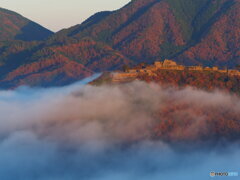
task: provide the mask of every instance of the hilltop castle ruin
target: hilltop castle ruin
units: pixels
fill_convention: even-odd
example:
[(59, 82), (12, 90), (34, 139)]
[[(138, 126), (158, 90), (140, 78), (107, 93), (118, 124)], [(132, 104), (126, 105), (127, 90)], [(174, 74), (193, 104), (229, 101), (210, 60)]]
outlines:
[(117, 82), (127, 80), (131, 80), (135, 78), (139, 75), (146, 74), (150, 76), (156, 76), (156, 72), (160, 70), (169, 70), (186, 71), (184, 70), (191, 71), (205, 71), (214, 72), (225, 73), (230, 76), (240, 76), (240, 71), (233, 69), (230, 70), (226, 69), (219, 69), (217, 66), (213, 67), (193, 66), (188, 66), (178, 65), (175, 61), (166, 59), (162, 62), (158, 61), (155, 61), (153, 65), (148, 65), (144, 67), (127, 69), (125, 72), (116, 72), (112, 74), (113, 78), (113, 81)]

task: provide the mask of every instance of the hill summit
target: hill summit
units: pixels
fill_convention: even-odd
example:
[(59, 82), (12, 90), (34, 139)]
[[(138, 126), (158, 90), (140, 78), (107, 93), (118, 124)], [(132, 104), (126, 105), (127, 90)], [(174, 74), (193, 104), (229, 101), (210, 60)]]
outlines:
[(12, 11), (10, 11), (6, 9), (0, 8), (0, 41), (17, 40), (30, 41), (39, 40), (43, 40), (53, 34), (51, 31), (28, 19)]

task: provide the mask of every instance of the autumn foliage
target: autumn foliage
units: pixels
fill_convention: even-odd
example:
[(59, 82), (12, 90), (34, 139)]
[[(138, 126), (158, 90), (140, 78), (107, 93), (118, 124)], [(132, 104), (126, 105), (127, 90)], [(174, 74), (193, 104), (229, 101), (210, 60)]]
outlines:
[(214, 72), (204, 71), (182, 71), (164, 70), (160, 70), (156, 72), (157, 76), (150, 76), (146, 74), (139, 75), (138, 79), (149, 82), (155, 82), (164, 85), (168, 85), (178, 87), (184, 87), (188, 86), (195, 87), (199, 89), (203, 89), (205, 90), (212, 91), (216, 89), (220, 89), (224, 91), (232, 92), (240, 94), (240, 76), (229, 76), (225, 73)]

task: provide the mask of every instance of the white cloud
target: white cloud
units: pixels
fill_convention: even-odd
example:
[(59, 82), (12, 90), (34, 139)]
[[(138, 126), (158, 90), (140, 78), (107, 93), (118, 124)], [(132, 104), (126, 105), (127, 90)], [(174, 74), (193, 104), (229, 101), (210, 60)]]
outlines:
[[(140, 82), (116, 86), (106, 86), (96, 87), (77, 84), (60, 88), (48, 89), (39, 89), (21, 88), (14, 91), (0, 91), (0, 98), (0, 179), (29, 180), (35, 179), (42, 180), (72, 180), (79, 179), (100, 180), (115, 180), (149, 179), (153, 180), (166, 179), (182, 179), (186, 180), (197, 179), (210, 179), (209, 173), (213, 170), (218, 171), (237, 171), (239, 163), (239, 148), (238, 143), (226, 143), (228, 147), (221, 147), (222, 140), (214, 145), (198, 144), (198, 139), (201, 135), (206, 125), (204, 116), (198, 118), (199, 112), (194, 112), (198, 107), (200, 111), (208, 109), (214, 114), (223, 108), (232, 114), (238, 116), (240, 112), (239, 98), (219, 92), (212, 93), (195, 90), (189, 88), (180, 90), (165, 88), (152, 84), (147, 84)], [(176, 133), (183, 139), (189, 139), (189, 134), (195, 136), (194, 140), (183, 149), (174, 144), (167, 142), (161, 137), (153, 140), (152, 135), (154, 126), (161, 121), (166, 119), (166, 115), (180, 122), (185, 120), (185, 116), (193, 118), (190, 125), (186, 127), (184, 132), (174, 132), (169, 136), (176, 139)], [(166, 114), (162, 113), (172, 105), (182, 105), (184, 106)]]

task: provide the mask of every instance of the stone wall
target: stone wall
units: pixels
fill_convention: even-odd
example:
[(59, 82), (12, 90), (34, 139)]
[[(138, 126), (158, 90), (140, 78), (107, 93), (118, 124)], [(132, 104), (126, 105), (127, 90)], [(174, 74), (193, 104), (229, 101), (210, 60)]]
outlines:
[(158, 61), (154, 62), (154, 64), (141, 69), (137, 68), (129, 69), (127, 72), (123, 73), (118, 73), (113, 76), (113, 79), (117, 81), (120, 81), (126, 79), (135, 78), (140, 74), (147, 74), (150, 76), (155, 76), (157, 70), (177, 70), (181, 71), (185, 70), (194, 71), (206, 71), (224, 73), (228, 73), (228, 75), (233, 76), (240, 76), (240, 72), (237, 70), (230, 70), (222, 69), (222, 70), (217, 67), (216, 66), (211, 68), (212, 67), (193, 66), (188, 66), (178, 65), (175, 61), (166, 59), (162, 62)]

